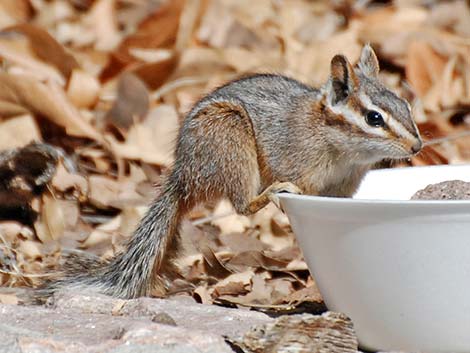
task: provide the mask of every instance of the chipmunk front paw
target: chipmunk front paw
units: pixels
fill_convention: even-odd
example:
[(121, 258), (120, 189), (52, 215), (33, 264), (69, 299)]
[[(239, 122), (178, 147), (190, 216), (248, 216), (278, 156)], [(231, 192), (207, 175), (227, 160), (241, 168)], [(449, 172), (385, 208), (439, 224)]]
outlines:
[(281, 207), (279, 198), (277, 194), (280, 193), (285, 193), (302, 194), (302, 190), (294, 184), (290, 182), (276, 182), (269, 187), (267, 191), (267, 196), (269, 200), (275, 204), (278, 208), (282, 209)]

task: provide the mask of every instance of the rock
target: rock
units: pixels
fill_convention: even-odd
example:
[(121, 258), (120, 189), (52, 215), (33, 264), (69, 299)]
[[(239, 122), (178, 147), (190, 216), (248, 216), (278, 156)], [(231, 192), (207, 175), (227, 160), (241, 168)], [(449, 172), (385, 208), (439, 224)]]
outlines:
[(411, 199), (414, 200), (470, 200), (470, 182), (466, 182), (459, 180), (452, 180), (434, 184), (430, 184), (425, 188), (416, 192)]
[(175, 321), (171, 316), (164, 312), (160, 312), (162, 313), (158, 313), (153, 316), (152, 317), (152, 322), (168, 325), (173, 326), (177, 326), (176, 322)]
[(341, 353), (357, 353), (357, 340), (354, 333), (351, 321), (344, 315), (330, 312), (319, 316), (309, 314), (282, 316), (275, 319), (261, 313), (253, 311), (198, 304), (190, 297), (176, 297), (169, 299), (142, 298), (131, 300), (123, 300), (96, 294), (72, 294), (68, 292), (61, 292), (52, 297), (45, 306), (24, 306), (0, 304), (0, 353), (21, 353), (25, 352), (44, 353), (60, 352), (81, 353), (133, 353), (148, 352), (181, 353), (234, 353), (228, 341), (234, 349), (248, 353), (287, 353), (291, 352), (314, 353), (330, 352)]
[(182, 327), (188, 329), (205, 331), (228, 337), (236, 337), (242, 335), (250, 326), (265, 324), (274, 320), (264, 313), (246, 310), (225, 308), (221, 306), (198, 304), (192, 298), (183, 296), (170, 299), (142, 298), (130, 300), (122, 300), (100, 295), (77, 295), (64, 292), (57, 295), (51, 305), (56, 309), (65, 310), (73, 310), (81, 312), (119, 315), (133, 317), (146, 317), (150, 320), (157, 315), (164, 313), (170, 317), (178, 327)]
[(255, 327), (245, 334), (242, 339), (235, 343), (241, 347), (244, 351), (252, 353), (291, 352), (314, 353), (356, 353), (358, 349), (358, 342), (354, 332), (353, 325), (350, 319), (343, 314), (329, 312), (320, 316), (307, 314), (298, 315), (282, 316), (272, 322)]
[(186, 353), (233, 353), (222, 337), (211, 333), (154, 323), (146, 318), (141, 319), (132, 317), (116, 316), (92, 313), (81, 313), (77, 311), (56, 310), (40, 307), (23, 307), (12, 305), (0, 305), (0, 353), (32, 352), (39, 353), (59, 352), (76, 353), (96, 353), (100, 352), (127, 353), (147, 352)]

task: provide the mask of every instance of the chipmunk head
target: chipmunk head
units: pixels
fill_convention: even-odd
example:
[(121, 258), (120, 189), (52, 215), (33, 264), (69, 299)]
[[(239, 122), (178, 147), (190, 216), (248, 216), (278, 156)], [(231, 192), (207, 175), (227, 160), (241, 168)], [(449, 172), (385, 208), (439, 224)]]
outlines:
[(358, 63), (354, 69), (345, 56), (336, 54), (331, 61), (331, 72), (329, 80), (326, 86), (326, 107), (329, 112), (326, 125), (334, 125), (336, 130), (334, 143), (340, 150), (349, 151), (365, 163), (378, 161), (384, 159), (396, 159), (408, 157), (420, 151), (422, 144), (419, 132), (413, 119), (411, 109), (407, 101), (399, 97), (387, 88), (378, 80), (379, 66), (377, 58), (372, 48), (367, 44), (363, 49)]

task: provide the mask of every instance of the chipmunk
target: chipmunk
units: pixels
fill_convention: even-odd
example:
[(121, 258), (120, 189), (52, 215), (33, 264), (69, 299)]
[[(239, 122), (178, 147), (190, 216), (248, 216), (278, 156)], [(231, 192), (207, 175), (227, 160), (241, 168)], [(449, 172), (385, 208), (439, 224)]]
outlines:
[(64, 277), (47, 285), (44, 290), (48, 295), (61, 288), (89, 290), (121, 298), (132, 298), (154, 294), (163, 295), (176, 270), (174, 262), (180, 252), (178, 227), (185, 214), (198, 204), (226, 197), (240, 214), (252, 214), (276, 199), (275, 193), (283, 191), (313, 195), (344, 197), (352, 196), (366, 172), (382, 159), (404, 159), (420, 151), (422, 142), (408, 103), (389, 90), (378, 80), (379, 64), (373, 49), (367, 44), (362, 50), (358, 64), (354, 68), (345, 56), (337, 55), (332, 58), (329, 79), (321, 88), (317, 89), (281, 75), (269, 74), (257, 74), (227, 83), (198, 101), (187, 115), (179, 131), (174, 167), (162, 187), (162, 192), (152, 204), (128, 243), (125, 250), (107, 262), (85, 257), (72, 257), (66, 262)]

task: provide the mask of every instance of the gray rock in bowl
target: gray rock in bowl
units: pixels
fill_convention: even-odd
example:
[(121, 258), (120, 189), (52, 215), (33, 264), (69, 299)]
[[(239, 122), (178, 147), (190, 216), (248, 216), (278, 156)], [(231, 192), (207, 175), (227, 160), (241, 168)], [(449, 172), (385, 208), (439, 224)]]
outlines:
[(466, 182), (459, 180), (451, 180), (433, 184), (431, 184), (424, 188), (416, 192), (411, 198), (411, 200), (470, 200), (470, 182)]

